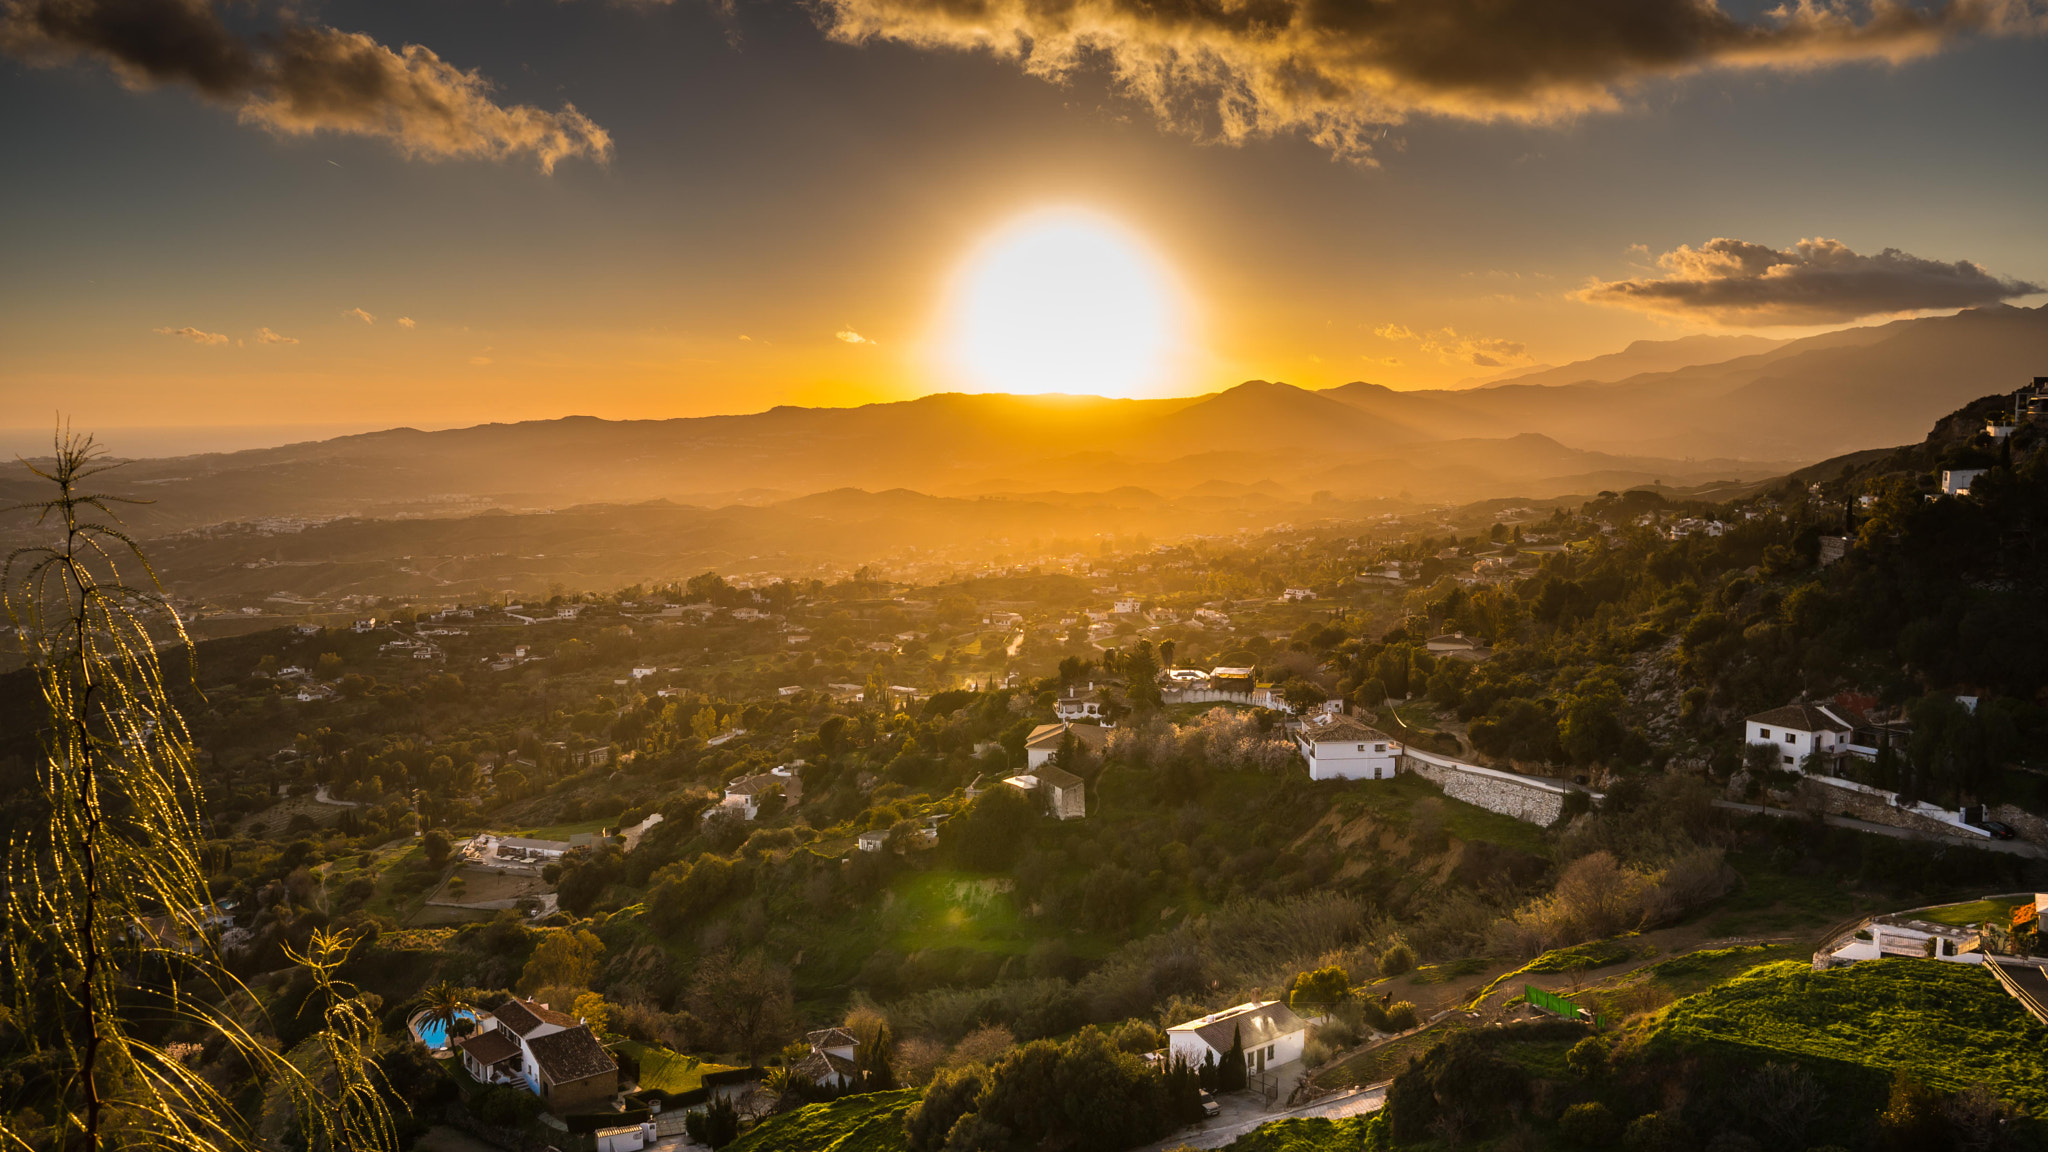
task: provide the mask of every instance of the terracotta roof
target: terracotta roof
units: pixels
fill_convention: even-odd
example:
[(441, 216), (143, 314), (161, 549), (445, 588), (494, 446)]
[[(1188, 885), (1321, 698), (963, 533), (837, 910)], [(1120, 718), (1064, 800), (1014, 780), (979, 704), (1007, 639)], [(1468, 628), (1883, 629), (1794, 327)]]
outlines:
[(1790, 704), (1748, 717), (1751, 722), (1807, 732), (1830, 731), (1844, 732), (1851, 730), (1849, 726), (1822, 708), (1807, 704)]
[(1051, 723), (1036, 726), (1030, 732), (1025, 743), (1026, 747), (1032, 747), (1049, 736), (1051, 743), (1056, 744), (1066, 729), (1066, 725), (1061, 723)]
[(1083, 778), (1049, 763), (1034, 771), (1041, 784), (1058, 789), (1070, 789), (1083, 784)]
[(1054, 725), (1042, 725), (1035, 729), (1026, 743), (1026, 748), (1057, 749), (1067, 732), (1072, 732), (1078, 742), (1093, 752), (1100, 752), (1106, 745), (1109, 730), (1093, 724), (1074, 724), (1070, 726)]
[(1228, 1052), (1235, 1036), (1241, 1036), (1246, 1051), (1272, 1043), (1279, 1038), (1305, 1029), (1305, 1023), (1281, 1001), (1247, 1004), (1173, 1027), (1169, 1031), (1194, 1033), (1217, 1052)]
[(834, 1027), (808, 1033), (805, 1038), (806, 1042), (814, 1048), (843, 1047), (857, 1047), (859, 1042), (857, 1037), (845, 1028)]
[(1379, 730), (1347, 716), (1334, 713), (1327, 713), (1309, 720), (1300, 731), (1304, 740), (1314, 743), (1349, 743), (1390, 742), (1392, 738)]
[(544, 1024), (551, 1024), (566, 1028), (574, 1027), (581, 1022), (578, 1017), (553, 1010), (537, 1002), (515, 998), (494, 1011), (502, 1025), (522, 1037), (526, 1037)]
[(475, 1034), (460, 1041), (457, 1046), (470, 1058), (486, 1068), (517, 1057), (520, 1051), (519, 1046), (506, 1029), (498, 1028)]
[(553, 1083), (560, 1084), (587, 1078), (616, 1070), (617, 1064), (587, 1026), (577, 1026), (530, 1039), (527, 1046), (544, 1076)]

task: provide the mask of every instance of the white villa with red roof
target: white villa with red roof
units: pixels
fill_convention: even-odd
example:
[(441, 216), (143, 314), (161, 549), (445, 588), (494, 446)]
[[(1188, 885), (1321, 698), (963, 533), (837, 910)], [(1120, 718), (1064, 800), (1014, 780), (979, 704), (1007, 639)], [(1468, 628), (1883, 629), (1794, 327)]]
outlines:
[(596, 1109), (618, 1093), (618, 1065), (582, 1018), (552, 1010), (546, 1003), (515, 999), (496, 1009), (492, 1017), (479, 1020), (482, 1029), (458, 1043), (465, 1069), (480, 1083), (518, 1085), (538, 1094), (555, 1114)]
[(1776, 746), (1781, 768), (1803, 772), (1809, 756), (1834, 757), (1847, 753), (1855, 724), (1848, 711), (1829, 704), (1795, 703), (1750, 716), (1745, 720), (1745, 744), (1764, 744)]

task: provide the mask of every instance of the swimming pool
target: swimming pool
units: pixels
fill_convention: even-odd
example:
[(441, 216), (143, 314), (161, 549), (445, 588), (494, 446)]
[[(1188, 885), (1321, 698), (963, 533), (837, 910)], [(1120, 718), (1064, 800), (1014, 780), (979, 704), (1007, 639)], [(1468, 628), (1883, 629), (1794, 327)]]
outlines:
[[(447, 1043), (446, 1029), (441, 1020), (416, 1017), (413, 1023), (413, 1030), (422, 1043), (431, 1050), (444, 1047)], [(476, 1013), (465, 1008), (456, 1014), (458, 1019), (465, 1019), (475, 1022), (478, 1018)]]

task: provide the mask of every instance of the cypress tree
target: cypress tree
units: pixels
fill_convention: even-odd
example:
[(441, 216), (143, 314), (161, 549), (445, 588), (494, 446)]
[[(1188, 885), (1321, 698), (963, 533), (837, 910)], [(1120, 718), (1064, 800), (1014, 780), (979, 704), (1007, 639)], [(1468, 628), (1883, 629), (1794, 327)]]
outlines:
[(1246, 1059), (1241, 1034), (1241, 1026), (1234, 1026), (1232, 1045), (1222, 1059), (1219, 1070), (1219, 1084), (1222, 1091), (1237, 1091), (1245, 1088), (1247, 1081)]

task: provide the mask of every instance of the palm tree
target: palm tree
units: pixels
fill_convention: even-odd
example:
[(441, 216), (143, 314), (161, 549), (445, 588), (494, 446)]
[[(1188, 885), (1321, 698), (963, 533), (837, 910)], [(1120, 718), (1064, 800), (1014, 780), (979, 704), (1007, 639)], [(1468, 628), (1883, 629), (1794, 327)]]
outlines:
[(423, 996), (427, 1013), (422, 1022), (441, 1024), (445, 1044), (452, 1045), (457, 1021), (465, 1018), (465, 1013), (473, 1012), (474, 1005), (461, 989), (444, 979), (426, 990)]

